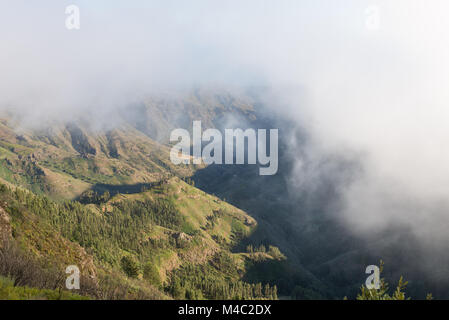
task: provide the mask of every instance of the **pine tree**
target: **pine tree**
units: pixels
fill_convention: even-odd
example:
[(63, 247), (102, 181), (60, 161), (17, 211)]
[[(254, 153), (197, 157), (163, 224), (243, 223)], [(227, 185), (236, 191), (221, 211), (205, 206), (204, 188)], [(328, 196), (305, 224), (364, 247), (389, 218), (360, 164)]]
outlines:
[(127, 256), (123, 256), (121, 260), (121, 265), (123, 270), (128, 277), (133, 278), (137, 278), (137, 277), (139, 273), (139, 269), (137, 264), (131, 257)]
[[(361, 292), (357, 296), (356, 300), (410, 300), (410, 297), (406, 298), (405, 291), (408, 282), (404, 280), (402, 275), (399, 280), (398, 284), (395, 290), (391, 296), (389, 293), (389, 285), (384, 278), (380, 278), (380, 285), (379, 289), (368, 289), (364, 284), (361, 288)], [(383, 261), (380, 261), (380, 274), (382, 273), (384, 264)], [(432, 300), (433, 298), (431, 294), (428, 294), (426, 298), (428, 300)]]

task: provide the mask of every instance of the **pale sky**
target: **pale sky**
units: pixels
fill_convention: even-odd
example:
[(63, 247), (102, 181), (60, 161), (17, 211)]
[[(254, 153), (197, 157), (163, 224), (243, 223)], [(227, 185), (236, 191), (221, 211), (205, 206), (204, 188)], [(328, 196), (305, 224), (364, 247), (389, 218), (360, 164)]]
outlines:
[[(355, 0), (263, 1), (259, 0), (147, 1), (43, 1), (0, 0), (0, 109), (13, 109), (40, 123), (49, 118), (70, 117), (74, 114), (94, 110), (108, 111), (112, 107), (134, 101), (157, 89), (207, 85), (236, 86), (264, 84), (280, 90), (285, 86), (302, 87), (302, 92), (281, 94), (283, 112), (310, 133), (314, 143), (308, 152), (320, 154), (353, 150), (365, 155), (366, 175), (345, 189), (346, 205), (341, 217), (362, 230), (400, 220), (409, 221), (441, 214), (441, 207), (433, 204), (443, 202), (449, 197), (449, 91), (447, 87), (449, 83), (449, 2), (444, 0), (393, 0), (367, 1)], [(72, 3), (80, 8), (80, 30), (67, 30), (65, 26), (65, 7)], [(408, 198), (416, 202), (411, 210)], [(299, 167), (296, 173), (300, 179), (302, 171)]]

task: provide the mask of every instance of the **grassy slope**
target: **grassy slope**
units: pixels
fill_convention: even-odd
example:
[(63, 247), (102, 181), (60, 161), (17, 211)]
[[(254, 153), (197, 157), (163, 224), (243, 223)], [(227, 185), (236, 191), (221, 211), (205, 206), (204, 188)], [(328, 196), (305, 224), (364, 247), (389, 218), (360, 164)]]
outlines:
[[(241, 210), (184, 182), (178, 178), (174, 177), (169, 180), (167, 184), (155, 187), (146, 192), (137, 194), (120, 194), (111, 199), (108, 203), (102, 206), (105, 210), (116, 203), (123, 201), (134, 201), (148, 199), (154, 200), (160, 198), (172, 200), (185, 219), (182, 232), (186, 234), (193, 234), (201, 238), (201, 242), (184, 250), (162, 249), (153, 257), (153, 261), (160, 271), (162, 279), (166, 279), (167, 272), (185, 263), (201, 264), (207, 262), (213, 255), (222, 250), (227, 251), (239, 242), (239, 236), (249, 236), (255, 229), (257, 225), (255, 220)], [(151, 231), (147, 236), (153, 239), (167, 239), (174, 236), (177, 232), (158, 226)], [(237, 264), (243, 268), (245, 255), (234, 253), (233, 255)]]
[(85, 300), (89, 298), (87, 297), (78, 295), (67, 291), (61, 290), (40, 289), (23, 286), (14, 286), (14, 282), (10, 279), (4, 277), (0, 277), (0, 300)]
[(47, 194), (57, 199), (75, 199), (84, 191), (89, 189), (98, 184), (117, 185), (132, 185), (138, 183), (148, 183), (157, 181), (171, 173), (182, 176), (191, 175), (194, 167), (184, 166), (174, 166), (169, 159), (169, 148), (155, 142), (140, 132), (128, 126), (101, 133), (95, 132), (86, 127), (78, 127), (76, 132), (66, 126), (52, 129), (53, 132), (27, 131), (17, 134), (14, 128), (4, 119), (0, 124), (0, 178), (17, 185), (23, 186), (37, 193)]
[[(173, 177), (165, 183), (138, 194), (118, 194), (106, 203), (98, 204), (80, 205), (81, 216), (94, 224), (111, 224), (111, 228), (116, 228), (111, 219), (105, 217), (120, 213), (121, 204), (132, 204), (145, 201), (155, 202), (159, 200), (175, 203), (175, 211), (183, 217), (180, 227), (167, 227), (153, 223), (139, 226), (137, 230), (142, 246), (135, 247), (127, 245), (127, 233), (123, 243), (103, 232), (96, 234), (94, 241), (79, 239), (73, 231), (80, 227), (87, 236), (89, 233), (89, 224), (81, 221), (79, 226), (70, 227), (64, 217), (71, 214), (60, 210), (63, 206), (41, 197), (34, 196), (27, 191), (7, 192), (2, 194), (0, 201), (0, 208), (9, 215), (12, 238), (29, 252), (53, 268), (63, 271), (65, 266), (74, 264), (80, 266), (83, 275), (96, 279), (112, 278), (119, 287), (126, 287), (125, 298), (145, 298), (163, 299), (168, 297), (163, 291), (170, 281), (171, 273), (185, 266), (207, 266), (218, 254), (223, 253), (232, 256), (232, 267), (235, 271), (229, 281), (237, 281), (244, 276), (249, 262), (273, 259), (268, 256), (256, 259), (251, 255), (244, 253), (231, 253), (231, 249), (243, 238), (251, 234), (257, 226), (256, 222), (244, 212), (221, 200), (197, 189), (178, 178)], [(123, 255), (130, 256), (138, 262), (140, 271), (136, 280), (125, 276), (120, 267), (119, 260)], [(148, 263), (152, 264), (158, 271), (162, 284), (154, 284), (143, 279), (143, 266)], [(11, 297), (33, 298), (45, 294), (34, 290), (31, 295), (23, 291), (8, 291)], [(48, 293), (47, 298), (72, 298), (69, 296), (59, 296)], [(216, 277), (227, 277), (218, 270), (213, 269)], [(112, 258), (104, 259), (105, 254)], [(102, 251), (96, 251), (101, 245)]]
[[(158, 101), (147, 101), (145, 109), (144, 123), (129, 123), (115, 129), (98, 132), (83, 124), (59, 126), (53, 126), (51, 130), (39, 131), (15, 130), (13, 125), (6, 120), (0, 121), (0, 181), (13, 186), (20, 186), (39, 194), (49, 195), (54, 200), (75, 199), (84, 191), (100, 187), (106, 190), (115, 186), (129, 186), (144, 183), (150, 183), (175, 176), (183, 177), (192, 175), (197, 168), (192, 166), (174, 166), (169, 160), (169, 148), (153, 141), (148, 136), (155, 138), (169, 129), (182, 124), (166, 117)], [(147, 192), (123, 191), (103, 205), (87, 204), (88, 214), (102, 218), (120, 202), (142, 201), (146, 199), (154, 200), (160, 198), (176, 203), (176, 210), (185, 218), (181, 230), (175, 230), (159, 225), (152, 225), (150, 229), (142, 226), (141, 235), (152, 241), (165, 244), (160, 248), (152, 248), (150, 262), (156, 266), (162, 281), (169, 281), (170, 272), (187, 264), (206, 265), (217, 253), (224, 252), (231, 254), (235, 267), (243, 274), (251, 261), (256, 260), (260, 261), (272, 259), (269, 255), (260, 255), (254, 260), (254, 255), (243, 253), (231, 253), (232, 248), (244, 237), (252, 233), (256, 227), (256, 222), (244, 212), (175, 178), (171, 178), (166, 185), (153, 188)], [(117, 257), (124, 254), (130, 254), (142, 264), (146, 263), (140, 255), (120, 245), (106, 249), (113, 258), (106, 262), (87, 247), (79, 247), (79, 240), (71, 234), (65, 234), (47, 221), (26, 208), (21, 207), (19, 211), (25, 211), (31, 224), (13, 217), (14, 236), (36, 255), (41, 255), (60, 266), (81, 257), (89, 257), (97, 275), (111, 276), (119, 282), (125, 282), (134, 287), (147, 286), (141, 279), (127, 279), (117, 264)], [(211, 95), (200, 96), (195, 93), (182, 102), (188, 124), (193, 119), (201, 118), (206, 126), (213, 126), (213, 120), (229, 111), (236, 111), (246, 117), (252, 110), (251, 105), (228, 96), (222, 97)], [(187, 248), (167, 245), (180, 236), (188, 240)], [(156, 124), (153, 115), (159, 113), (162, 127), (159, 132), (146, 131)], [(181, 100), (168, 102), (175, 110)], [(77, 249), (64, 251), (72, 246)]]

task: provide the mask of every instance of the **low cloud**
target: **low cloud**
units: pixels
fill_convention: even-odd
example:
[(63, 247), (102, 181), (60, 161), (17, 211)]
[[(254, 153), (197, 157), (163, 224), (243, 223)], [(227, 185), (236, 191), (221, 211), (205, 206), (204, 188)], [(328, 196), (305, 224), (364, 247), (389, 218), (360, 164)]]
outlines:
[[(0, 110), (19, 115), (23, 123), (37, 125), (59, 119), (66, 120), (85, 114), (93, 115), (95, 121), (113, 121), (114, 109), (142, 99), (155, 92), (206, 85), (233, 86), (266, 85), (279, 90), (279, 100), (272, 105), (275, 111), (295, 121), (310, 137), (306, 149), (299, 151), (313, 160), (330, 154), (355, 155), (362, 168), (355, 179), (342, 183), (340, 188), (343, 204), (340, 215), (353, 231), (362, 234), (394, 224), (407, 224), (419, 236), (428, 239), (446, 236), (443, 226), (447, 222), (449, 179), (449, 125), (449, 91), (446, 87), (449, 82), (449, 23), (445, 16), (449, 9), (447, 1), (437, 0), (427, 3), (415, 0), (377, 1), (314, 1), (227, 1), (219, 3), (215, 1), (135, 1), (127, 6), (111, 1), (47, 1), (39, 4), (22, 1), (2, 2), (0, 66)], [(65, 28), (65, 7), (70, 4), (78, 5), (81, 13), (81, 30), (70, 31)], [(373, 18), (366, 9), (373, 6), (378, 9), (378, 28), (369, 27), (366, 20)], [(305, 173), (299, 164), (294, 173), (292, 188), (300, 185)], [(318, 173), (307, 176), (310, 181), (320, 178)]]

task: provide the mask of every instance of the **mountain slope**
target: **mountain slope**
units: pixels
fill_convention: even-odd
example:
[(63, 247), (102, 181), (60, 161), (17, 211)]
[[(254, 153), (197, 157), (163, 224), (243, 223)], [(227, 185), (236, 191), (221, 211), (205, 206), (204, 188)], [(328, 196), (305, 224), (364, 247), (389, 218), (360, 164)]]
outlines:
[[(80, 268), (84, 286), (79, 293), (92, 298), (123, 299), (207, 298), (211, 299), (276, 297), (276, 288), (264, 283), (267, 290), (261, 292), (257, 279), (247, 282), (243, 281), (248, 269), (265, 261), (281, 261), (284, 256), (277, 254), (254, 255), (234, 250), (243, 239), (251, 235), (257, 227), (256, 221), (241, 210), (194, 187), (187, 177), (202, 166), (174, 166), (169, 160), (169, 148), (156, 142), (141, 132), (125, 124), (119, 128), (95, 131), (86, 124), (76, 123), (55, 126), (46, 130), (19, 130), (11, 121), (5, 120), (0, 123), (0, 179), (4, 182), (0, 194), (0, 206), (3, 222), (0, 226), (5, 260), (0, 274), (16, 281), (19, 273), (28, 273), (27, 265), (34, 265), (40, 274), (39, 278), (51, 279), (51, 288), (47, 285), (50, 281), (34, 281), (32, 273), (21, 285), (41, 289), (64, 288), (64, 269), (69, 265), (76, 265)], [(201, 280), (184, 271), (202, 269)], [(14, 266), (14, 261), (29, 261), (24, 265)], [(220, 290), (224, 287), (228, 288), (224, 293)]]
[[(129, 254), (143, 266), (151, 259), (161, 281), (170, 281), (171, 271), (197, 267), (218, 259), (222, 252), (229, 253), (238, 272), (230, 277), (234, 280), (243, 279), (252, 282), (261, 282), (280, 285), (284, 294), (289, 295), (293, 285), (316, 288), (315, 296), (324, 297), (328, 288), (303, 267), (300, 247), (291, 244), (292, 227), (286, 224), (286, 215), (281, 212), (291, 212), (292, 208), (279, 205), (280, 201), (268, 202), (278, 196), (263, 186), (277, 187), (286, 176), (259, 179), (253, 168), (242, 168), (240, 173), (233, 168), (221, 173), (202, 166), (174, 166), (169, 159), (169, 147), (156, 141), (166, 142), (171, 129), (182, 126), (190, 131), (193, 120), (202, 120), (203, 128), (212, 127), (273, 127), (260, 110), (260, 103), (249, 95), (237, 95), (225, 92), (199, 91), (183, 96), (155, 97), (122, 112), (123, 120), (120, 125), (99, 128), (86, 120), (75, 120), (68, 124), (57, 123), (50, 128), (24, 129), (8, 119), (0, 124), (0, 144), (1, 150), (0, 177), (6, 182), (27, 188), (37, 194), (46, 195), (57, 201), (68, 199), (83, 202), (84, 208), (99, 216), (108, 217), (114, 212), (129, 215), (130, 220), (136, 219), (131, 212), (150, 211), (159, 212), (160, 207), (168, 208), (166, 219), (176, 219), (178, 225), (165, 224), (169, 222), (149, 220), (151, 231), (144, 226), (133, 231), (145, 234), (151, 242), (165, 247), (153, 249), (151, 257), (142, 253), (135, 247), (111, 246), (105, 239), (93, 245), (94, 236), (87, 242), (79, 236), (86, 230), (68, 230), (65, 237), (84, 246), (89, 244), (98, 258), (117, 271), (122, 256)], [(287, 260), (274, 259), (263, 252), (247, 253), (246, 246), (269, 248), (273, 243), (288, 251)], [(251, 218), (236, 209), (221, 209), (228, 197), (238, 207), (250, 209), (253, 216), (260, 220), (258, 227), (252, 226)], [(194, 174), (199, 186), (221, 196), (222, 200), (214, 198), (183, 182), (179, 178), (188, 181)], [(176, 247), (179, 237), (195, 245), (187, 250)], [(198, 289), (198, 279), (189, 279), (189, 284)], [(264, 261), (265, 269), (258, 268), (258, 260)], [(61, 227), (65, 222), (58, 221), (53, 227)], [(171, 215), (175, 210), (183, 218), (178, 221), (178, 215)], [(256, 204), (262, 197), (262, 204), (262, 208)], [(219, 189), (208, 188), (215, 184)]]
[(105, 132), (95, 132), (88, 127), (72, 124), (51, 128), (51, 130), (24, 130), (19, 134), (14, 126), (3, 120), (0, 124), (0, 177), (9, 182), (29, 188), (34, 192), (48, 194), (56, 198), (73, 199), (96, 184), (123, 185), (130, 185), (138, 183), (148, 183), (158, 181), (172, 173), (182, 176), (192, 174), (192, 168), (187, 166), (179, 167), (173, 165), (169, 159), (169, 148), (159, 144), (133, 128), (126, 126)]

